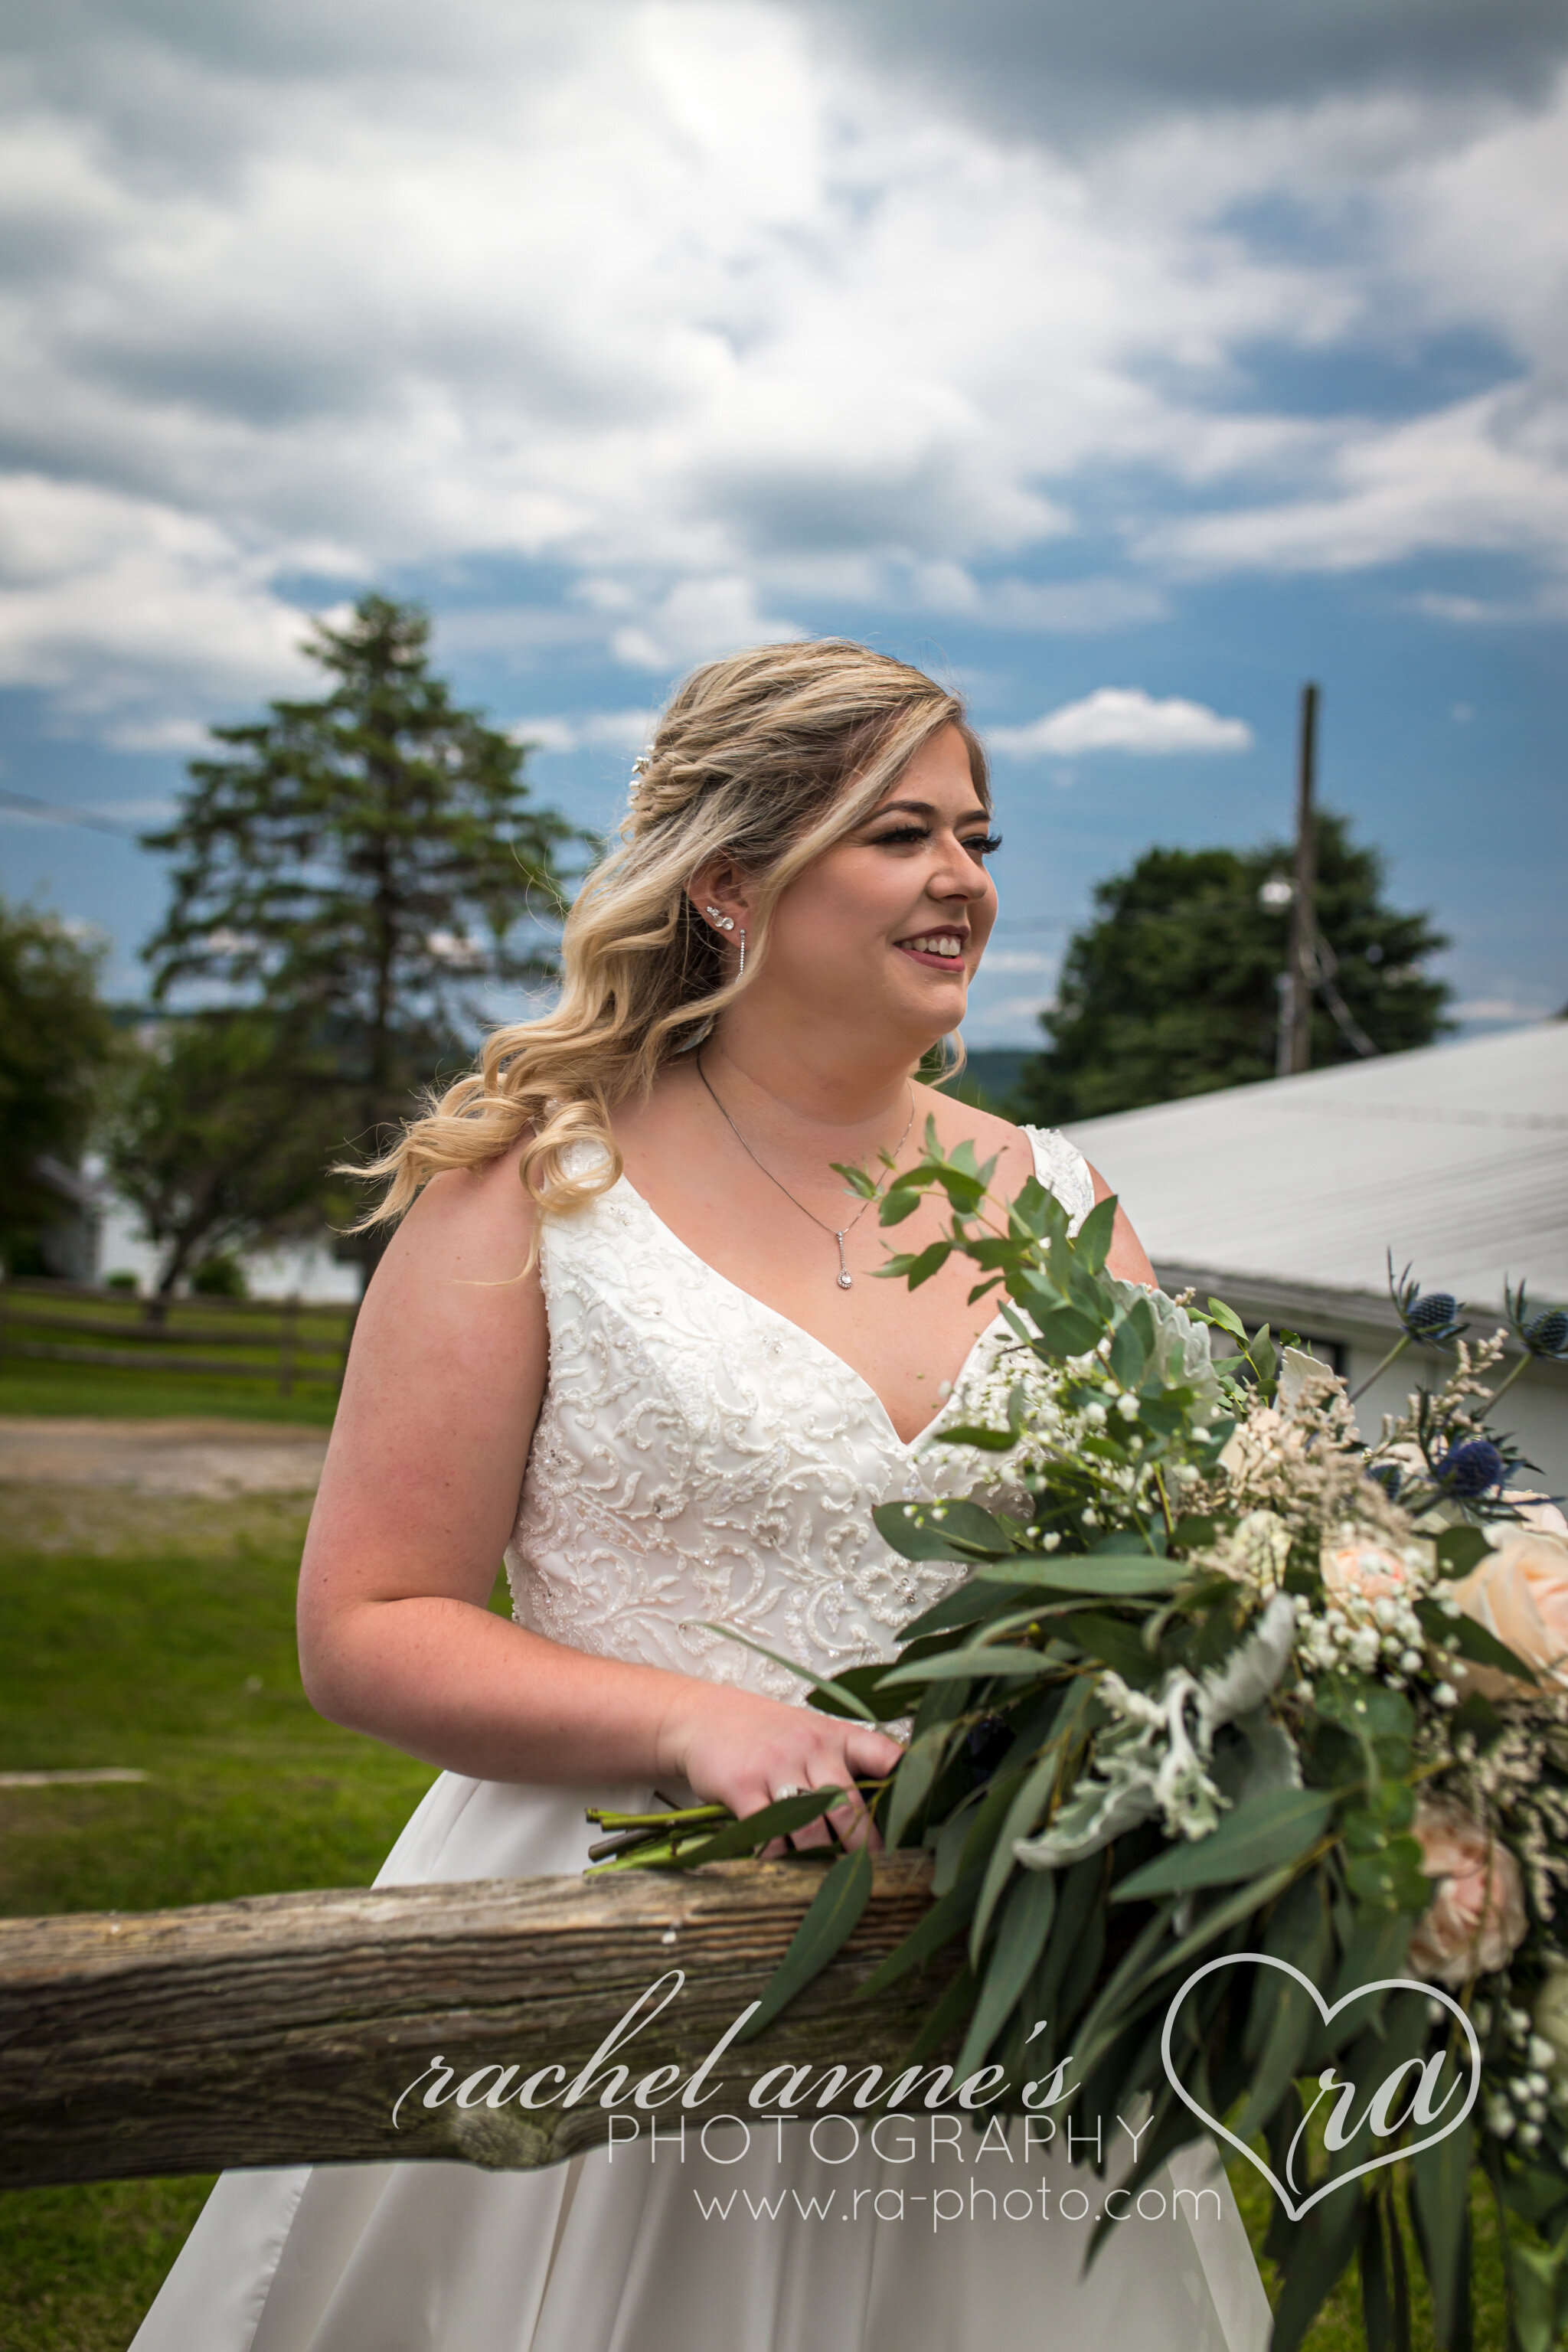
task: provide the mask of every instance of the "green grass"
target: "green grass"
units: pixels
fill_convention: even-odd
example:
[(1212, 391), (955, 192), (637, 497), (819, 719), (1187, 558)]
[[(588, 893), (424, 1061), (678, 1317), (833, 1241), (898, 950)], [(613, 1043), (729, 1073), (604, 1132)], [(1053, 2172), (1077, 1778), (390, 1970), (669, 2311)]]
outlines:
[[(1494, 2204), (1483, 2187), (1476, 2182), (1471, 2197), (1474, 2277), (1474, 2352), (1505, 2352), (1506, 2332), (1503, 2284)], [(1365, 2352), (1366, 2337), (1362, 2319), (1358, 2270), (1353, 2263), (1338, 2283), (1306, 2339), (1305, 2352)], [(1260, 2247), (1271, 2219), (1272, 2193), (1258, 2173), (1237, 2156), (1226, 2168), (1240, 2212), (1255, 2247)], [(1415, 2247), (1407, 2224), (1402, 2224), (1413, 2294), (1413, 2340), (1417, 2352), (1435, 2352), (1430, 2304)], [(1265, 2283), (1272, 2298), (1279, 2284), (1274, 2264), (1262, 2263)]]
[[(12, 1485), (0, 1496), (0, 1770), (121, 1764), (149, 1771), (147, 1784), (0, 1791), (0, 1910), (12, 1915), (188, 1904), (269, 1890), (367, 1883), (433, 1775), (429, 1768), (316, 1717), (300, 1688), (292, 1637), (293, 1585), (307, 1510), (297, 1497), (212, 1501)], [(6, 2352), (123, 2352), (211, 2184), (179, 2179), (0, 2193), (0, 2344)]]
[[(300, 1691), (292, 1633), (293, 1583), (307, 1508), (297, 1497), (262, 1496), (218, 1501), (41, 1486), (0, 1486), (0, 1769), (128, 1764), (153, 1776), (145, 1785), (0, 1791), (0, 1913), (157, 1907), (285, 1888), (367, 1883), (432, 1775), (430, 1769), (317, 1718)], [(5, 2352), (122, 2352), (205, 2196), (208, 2181), (175, 2179), (0, 2193), (0, 2345)], [(1477, 2204), (1479, 2295), (1476, 2352), (1502, 2352), (1501, 2286), (1490, 2208)], [(1309, 2352), (1365, 2352), (1353, 2270), (1341, 2284), (1308, 2340)], [(1268, 2189), (1238, 2158), (1230, 2175), (1255, 2244), (1268, 2225)], [(1416, 2343), (1431, 2352), (1431, 2326), (1423, 2304)]]
[(221, 1418), (330, 1426), (335, 1412), (336, 1391), (326, 1387), (296, 1385), (290, 1396), (280, 1395), (275, 1381), (84, 1367), (0, 1356), (0, 1415), (66, 1417), (158, 1418), (174, 1417)]

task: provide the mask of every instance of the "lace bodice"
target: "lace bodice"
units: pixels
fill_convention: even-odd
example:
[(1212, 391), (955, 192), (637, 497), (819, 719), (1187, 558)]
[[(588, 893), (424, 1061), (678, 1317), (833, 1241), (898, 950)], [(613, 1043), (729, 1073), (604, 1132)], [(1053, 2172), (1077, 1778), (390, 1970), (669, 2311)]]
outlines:
[[(701, 1626), (714, 1620), (824, 1674), (891, 1654), (900, 1628), (963, 1577), (952, 1562), (907, 1562), (880, 1539), (870, 1517), (877, 1504), (972, 1492), (986, 1457), (931, 1442), (1008, 1336), (999, 1316), (979, 1337), (940, 1412), (913, 1443), (903, 1442), (868, 1382), (822, 1342), (708, 1266), (661, 1221), (624, 1178), (574, 1216), (546, 1221), (540, 1261), (551, 1337), (549, 1375), (507, 1562), (516, 1617), (527, 1626), (584, 1652), (672, 1668), (798, 1700), (805, 1686), (775, 1664)], [(1038, 1174), (1078, 1223), (1092, 1204), (1092, 1186), (1081, 1154), (1056, 1132), (1028, 1129)]]

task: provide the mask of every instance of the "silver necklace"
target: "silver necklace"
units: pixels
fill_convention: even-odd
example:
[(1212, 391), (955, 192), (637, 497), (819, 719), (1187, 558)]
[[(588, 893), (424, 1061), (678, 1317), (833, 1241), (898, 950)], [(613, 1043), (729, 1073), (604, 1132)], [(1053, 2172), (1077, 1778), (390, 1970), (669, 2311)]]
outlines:
[[(707, 1078), (700, 1050), (695, 1057), (696, 1067), (704, 1085), (739, 1143), (758, 1168), (791, 1202), (822, 1230), (831, 1234), (837, 1245), (839, 1260), (837, 1286), (846, 1290), (853, 1286), (853, 1277), (847, 1268), (845, 1252), (845, 1238), (882, 1192), (880, 1184), (844, 1228), (835, 1229), (826, 1223), (794, 1195), (752, 1150)], [(910, 1089), (910, 1116), (892, 1157), (896, 1160), (912, 1128), (915, 1108), (911, 1086)]]

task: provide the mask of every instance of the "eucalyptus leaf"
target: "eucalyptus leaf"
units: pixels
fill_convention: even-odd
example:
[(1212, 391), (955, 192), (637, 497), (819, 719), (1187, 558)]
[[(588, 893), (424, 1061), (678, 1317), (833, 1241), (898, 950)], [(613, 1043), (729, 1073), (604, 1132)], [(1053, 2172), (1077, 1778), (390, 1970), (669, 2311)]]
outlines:
[(1467, 1525), (1447, 1528), (1436, 1538), (1435, 1550), (1443, 1573), (1451, 1578), (1466, 1575), (1480, 1563), (1491, 1548), (1488, 1536), (1479, 1528)]
[(1292, 1863), (1314, 1843), (1330, 1822), (1334, 1801), (1330, 1791), (1287, 1788), (1256, 1797), (1226, 1815), (1210, 1834), (1184, 1846), (1173, 1847), (1113, 1887), (1112, 1902), (1144, 1899), (1238, 1882), (1265, 1868), (1277, 1869)]
[(1102, 1334), (1102, 1327), (1076, 1307), (1059, 1307), (1036, 1315), (1037, 1325), (1042, 1340), (1053, 1354), (1064, 1358), (1072, 1358), (1090, 1353), (1097, 1346)]
[(1091, 1557), (1074, 1555), (1017, 1555), (1005, 1563), (977, 1568), (973, 1580), (1113, 1599), (1131, 1600), (1168, 1591), (1187, 1574), (1185, 1564), (1144, 1552), (1133, 1557)]
[(924, 1504), (888, 1503), (876, 1507), (871, 1517), (887, 1543), (911, 1559), (974, 1558), (990, 1560), (1013, 1555), (1022, 1529), (973, 1502), (959, 1500)]
[(1527, 1685), (1537, 1686), (1541, 1678), (1529, 1665), (1482, 1624), (1466, 1613), (1451, 1620), (1437, 1602), (1426, 1599), (1416, 1602), (1416, 1612), (1428, 1636), (1439, 1646), (1451, 1646), (1471, 1662), (1504, 1672)]
[(962, 1651), (942, 1653), (891, 1668), (881, 1679), (879, 1687), (884, 1691), (924, 1684), (998, 1677), (1037, 1677), (1050, 1670), (1040, 1651), (1000, 1643), (976, 1644)]
[(684, 1868), (704, 1863), (747, 1857), (775, 1838), (788, 1836), (826, 1813), (847, 1793), (843, 1788), (824, 1786), (773, 1803), (750, 1815), (726, 1824), (709, 1840), (682, 1847), (679, 1858)]
[(873, 1866), (870, 1846), (863, 1844), (851, 1853), (843, 1854), (829, 1868), (784, 1958), (763, 1995), (761, 2005), (736, 2039), (738, 2045), (759, 2036), (787, 2004), (828, 1965), (850, 1936), (865, 1910), (872, 1888)]
[(837, 1703), (837, 1711), (874, 1725), (878, 1720), (871, 1709), (842, 1683), (817, 1675), (806, 1667), (720, 1622), (697, 1620), (700, 1630), (710, 1631), (752, 1650), (830, 1696)]
[(1116, 1195), (1111, 1194), (1095, 1204), (1084, 1220), (1075, 1239), (1075, 1249), (1080, 1263), (1096, 1275), (1103, 1268), (1111, 1243), (1119, 1202)]
[(877, 1999), (910, 1971), (922, 1966), (962, 1932), (969, 1917), (982, 1874), (977, 1866), (937, 1899), (902, 1942), (890, 1952), (856, 1992), (857, 2000)]
[(1026, 1874), (1008, 1892), (995, 1943), (980, 1986), (980, 1992), (955, 2068), (955, 2079), (962, 2082), (980, 2065), (1026, 1987), (1046, 1942), (1055, 1913), (1057, 1890), (1054, 1874)]

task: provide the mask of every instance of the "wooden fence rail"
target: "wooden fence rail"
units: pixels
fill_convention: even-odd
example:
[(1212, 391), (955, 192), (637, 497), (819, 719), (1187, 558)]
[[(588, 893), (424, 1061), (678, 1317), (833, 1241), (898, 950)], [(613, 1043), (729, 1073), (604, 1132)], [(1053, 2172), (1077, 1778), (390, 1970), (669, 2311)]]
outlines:
[[(534, 2095), (566, 2087), (649, 1987), (680, 1970), (684, 1985), (606, 2065), (626, 2063), (634, 2082), (661, 2065), (692, 2074), (772, 1975), (820, 1880), (816, 1864), (718, 1864), (689, 1874), (639, 1873), (272, 1895), (183, 1910), (0, 1920), (0, 2186), (14, 2187), (308, 2161), (459, 2159), (500, 2169), (542, 2167), (607, 2138), (611, 2116), (591, 2090), (576, 2105), (519, 2105), (516, 2094), (539, 2069), (559, 2067)], [(929, 1857), (898, 1853), (878, 1860), (872, 1900), (843, 1953), (756, 2042), (725, 2048), (701, 2088), (717, 2092), (686, 2112), (678, 2095), (658, 2112), (661, 2131), (744, 2110), (748, 2086), (772, 2066), (898, 2067), (959, 1952), (867, 2004), (857, 1988), (929, 1906)], [(849, 2109), (853, 2082), (822, 2102), (822, 2112)], [(502, 2085), (493, 2073), (458, 2096), (478, 2069), (516, 2069)]]
[(128, 1292), (31, 1276), (0, 1282), (0, 1356), (100, 1368), (270, 1381), (287, 1396), (298, 1386), (339, 1386), (358, 1306), (299, 1300), (229, 1300), (194, 1296), (153, 1301)]

